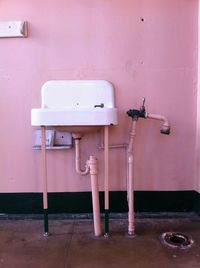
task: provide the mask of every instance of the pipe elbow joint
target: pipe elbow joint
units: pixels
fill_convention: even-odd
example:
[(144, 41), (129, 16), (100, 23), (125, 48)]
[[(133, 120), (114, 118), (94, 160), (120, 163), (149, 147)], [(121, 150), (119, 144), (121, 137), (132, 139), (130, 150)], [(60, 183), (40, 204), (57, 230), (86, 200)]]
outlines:
[(167, 118), (161, 115), (153, 114), (148, 113), (147, 116), (147, 118), (158, 120), (163, 121), (163, 123), (162, 127), (160, 131), (161, 134), (169, 135), (170, 133), (170, 126), (168, 121)]

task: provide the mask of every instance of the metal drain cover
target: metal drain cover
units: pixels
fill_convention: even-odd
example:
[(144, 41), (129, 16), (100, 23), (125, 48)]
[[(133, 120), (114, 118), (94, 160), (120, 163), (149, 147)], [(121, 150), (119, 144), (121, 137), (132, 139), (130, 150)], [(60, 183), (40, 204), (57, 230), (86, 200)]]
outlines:
[(162, 244), (163, 244), (171, 248), (175, 248), (184, 249), (190, 248), (193, 244), (194, 243), (193, 239), (188, 236), (185, 235), (181, 233), (175, 232), (166, 232), (161, 235), (161, 240)]

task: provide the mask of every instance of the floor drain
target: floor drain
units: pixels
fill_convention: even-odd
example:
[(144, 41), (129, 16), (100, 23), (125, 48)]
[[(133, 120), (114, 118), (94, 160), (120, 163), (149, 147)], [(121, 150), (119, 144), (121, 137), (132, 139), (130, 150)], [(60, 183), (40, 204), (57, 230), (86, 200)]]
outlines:
[(194, 242), (191, 238), (183, 234), (175, 232), (166, 232), (162, 234), (161, 239), (162, 244), (163, 244), (172, 248), (186, 249), (191, 247)]

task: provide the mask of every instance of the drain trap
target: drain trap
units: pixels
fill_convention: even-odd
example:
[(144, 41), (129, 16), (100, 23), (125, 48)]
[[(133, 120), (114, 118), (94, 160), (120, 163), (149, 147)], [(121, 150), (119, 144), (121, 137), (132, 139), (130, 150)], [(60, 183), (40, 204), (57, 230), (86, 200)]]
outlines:
[(162, 244), (163, 244), (171, 248), (175, 248), (184, 249), (190, 248), (193, 245), (194, 241), (189, 237), (183, 234), (175, 232), (166, 232), (161, 235), (161, 240)]

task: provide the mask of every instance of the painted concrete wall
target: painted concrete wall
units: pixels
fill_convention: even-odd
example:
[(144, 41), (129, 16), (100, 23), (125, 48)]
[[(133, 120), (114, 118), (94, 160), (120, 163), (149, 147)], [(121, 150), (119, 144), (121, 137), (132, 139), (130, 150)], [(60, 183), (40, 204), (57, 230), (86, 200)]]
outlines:
[[(140, 106), (142, 97), (146, 97), (146, 107), (149, 112), (162, 114), (168, 117), (171, 123), (172, 133), (169, 137), (160, 134), (160, 123), (141, 119), (138, 123), (135, 145), (135, 186), (137, 190), (179, 190), (194, 189), (196, 117), (197, 65), (197, 30), (198, 0), (76, 0), (45, 1), (7, 0), (0, 3), (0, 20), (27, 20), (29, 24), (29, 37), (25, 39), (0, 39), (0, 118), (1, 122), (0, 149), (0, 192), (34, 192), (41, 191), (42, 187), (40, 172), (40, 152), (32, 150), (34, 140), (33, 129), (30, 124), (30, 110), (34, 107), (40, 107), (40, 92), (42, 84), (47, 80), (56, 79), (105, 79), (110, 81), (114, 84), (116, 92), (116, 105), (119, 109), (119, 126), (112, 128), (110, 138), (111, 143), (124, 143), (128, 141), (128, 134), (131, 120), (126, 116), (126, 111), (130, 108), (136, 108)], [(48, 152), (49, 191), (86, 191), (90, 189), (89, 177), (81, 177), (74, 172), (74, 149)], [(111, 190), (124, 190), (126, 186), (125, 177), (125, 149), (111, 149)], [(102, 150), (97, 149), (101, 142), (101, 133), (95, 133), (84, 137), (82, 141), (82, 155), (84, 160), (92, 153), (100, 159), (100, 185), (103, 190)]]

